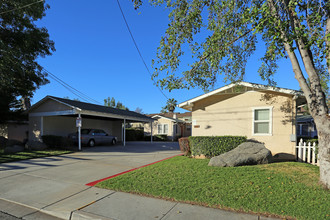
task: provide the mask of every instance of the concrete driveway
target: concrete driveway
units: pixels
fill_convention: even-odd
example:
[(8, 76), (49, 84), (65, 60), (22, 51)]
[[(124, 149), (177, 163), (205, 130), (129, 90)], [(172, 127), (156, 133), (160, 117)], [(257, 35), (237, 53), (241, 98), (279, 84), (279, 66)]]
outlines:
[(176, 155), (180, 154), (178, 143), (166, 142), (158, 142), (154, 143), (146, 142), (128, 142), (126, 146), (100, 146), (92, 148), (87, 148), (80, 152), (58, 156), (20, 161), (16, 162), (0, 164), (0, 210), (18, 217), (23, 217), (26, 219), (44, 219), (43, 213), (47, 213), (65, 219), (70, 219), (72, 216), (72, 211), (78, 210), (92, 202), (98, 201), (114, 193), (113, 191), (100, 189), (94, 187), (86, 186), (87, 183), (94, 181), (128, 170), (161, 160)]

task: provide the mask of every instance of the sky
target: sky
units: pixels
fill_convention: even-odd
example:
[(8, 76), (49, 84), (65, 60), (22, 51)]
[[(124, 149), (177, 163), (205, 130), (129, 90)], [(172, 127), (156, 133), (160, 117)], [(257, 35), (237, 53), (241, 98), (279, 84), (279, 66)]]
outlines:
[[(40, 64), (50, 72), (71, 86), (87, 95), (102, 105), (107, 97), (112, 97), (121, 102), (130, 109), (134, 111), (137, 107), (142, 109), (144, 113), (158, 113), (166, 103), (166, 98), (154, 84), (139, 55), (130, 36), (121, 14), (116, 0), (99, 0), (95, 1), (75, 0), (61, 0), (51, 1), (47, 0), (51, 8), (46, 11), (46, 15), (42, 20), (37, 22), (38, 26), (47, 28), (50, 35), (50, 39), (54, 41), (56, 50), (53, 55), (38, 59)], [(131, 0), (120, 0), (121, 6), (136, 42), (148, 67), (152, 73), (151, 61), (156, 58), (157, 47), (168, 25), (168, 11), (163, 7), (152, 7), (146, 2), (139, 10), (135, 10)], [(77, 98), (84, 101), (66, 89), (50, 77), (50, 83), (39, 88), (32, 99), (33, 104), (48, 95), (62, 97)], [(279, 62), (280, 67), (275, 79), (279, 87), (299, 90), (299, 85), (294, 76), (289, 59), (285, 59)], [(260, 78), (257, 71), (261, 63), (260, 58), (265, 48), (261, 46), (255, 55), (249, 59), (244, 80), (248, 82), (266, 84)], [(205, 93), (200, 88), (187, 90), (163, 91), (168, 98), (174, 98), (180, 103)], [(227, 85), (220, 79), (214, 89)], [(176, 108), (177, 112), (185, 112), (185, 110)], [(182, 69), (188, 68), (184, 65)]]

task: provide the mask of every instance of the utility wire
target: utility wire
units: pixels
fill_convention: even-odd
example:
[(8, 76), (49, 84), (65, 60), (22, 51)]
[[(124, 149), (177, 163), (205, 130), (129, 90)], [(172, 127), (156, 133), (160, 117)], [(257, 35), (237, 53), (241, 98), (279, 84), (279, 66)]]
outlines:
[(43, 2), (45, 1), (43, 0), (39, 0), (39, 1), (28, 4), (18, 8), (16, 8), (2, 12), (0, 12), (0, 15), (11, 12), (13, 11), (22, 9), (38, 3)]
[(125, 22), (127, 28), (135, 46), (142, 61), (150, 76), (153, 81), (154, 82), (156, 86), (166, 99), (168, 99), (168, 98), (161, 89), (157, 86), (156, 82), (152, 78), (152, 75), (143, 57), (139, 49), (132, 33), (129, 26), (123, 11), (120, 4), (119, 0), (117, 0), (118, 5), (121, 12), (123, 18)]
[(44, 68), (42, 69), (52, 78), (68, 90), (72, 93), (79, 97), (80, 98), (88, 102), (92, 102), (100, 104), (103, 104), (98, 101), (90, 97), (82, 92), (81, 92), (59, 78), (55, 75)]

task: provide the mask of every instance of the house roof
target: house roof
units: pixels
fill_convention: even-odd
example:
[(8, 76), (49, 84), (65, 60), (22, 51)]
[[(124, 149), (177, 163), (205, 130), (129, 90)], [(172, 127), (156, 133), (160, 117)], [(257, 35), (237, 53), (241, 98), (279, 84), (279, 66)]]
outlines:
[(312, 116), (310, 115), (297, 115), (297, 120), (296, 118), (297, 122), (310, 122), (314, 120)]
[(177, 118), (190, 117), (192, 116), (192, 113), (190, 112), (178, 113), (173, 113), (167, 112), (169, 113), (159, 113), (147, 114), (147, 116), (151, 117), (157, 115), (165, 116), (166, 117), (170, 118), (174, 118), (174, 114), (176, 114), (176, 116)]
[[(229, 93), (240, 93), (241, 91), (239, 92), (235, 91), (235, 87), (240, 86), (247, 88), (242, 92), (253, 91), (269, 91), (281, 93), (299, 97), (304, 97), (304, 95), (301, 91), (283, 88), (270, 86), (246, 82), (236, 82), (238, 83), (233, 83), (207, 93), (194, 98), (178, 104), (178, 107), (183, 108), (189, 110), (191, 110), (193, 103), (214, 95), (223, 94), (228, 94), (227, 91), (229, 91)], [(249, 88), (251, 89), (246, 89)]]
[(51, 96), (47, 96), (32, 106), (27, 112), (30, 113), (34, 109), (41, 105), (48, 100), (53, 100), (57, 102), (65, 105), (73, 109), (74, 110), (72, 114), (79, 114), (77, 113), (96, 116), (107, 117), (124, 119), (142, 121), (147, 121), (151, 122), (155, 120), (145, 115), (135, 112), (127, 110), (123, 110), (115, 108), (99, 105), (84, 102), (78, 101), (62, 98)]
[(182, 120), (169, 117), (168, 117), (161, 115), (154, 115), (150, 118), (154, 118), (154, 119), (158, 118), (162, 118), (167, 119), (174, 122), (180, 123), (184, 123), (184, 121), (182, 121)]

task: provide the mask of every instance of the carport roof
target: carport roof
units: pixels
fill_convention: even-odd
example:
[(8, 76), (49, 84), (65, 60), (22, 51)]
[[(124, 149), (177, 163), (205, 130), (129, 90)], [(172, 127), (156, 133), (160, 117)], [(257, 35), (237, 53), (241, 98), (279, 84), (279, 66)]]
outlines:
[[(79, 101), (62, 98), (51, 96), (47, 96), (32, 106), (28, 111), (28, 113), (31, 113), (31, 111), (41, 105), (48, 100), (53, 100), (65, 105), (66, 105), (72, 108), (73, 110), (72, 114), (82, 114), (95, 116), (115, 118), (126, 119), (136, 121), (152, 122), (154, 119), (144, 115), (140, 114), (139, 113), (127, 110), (123, 110), (105, 106), (88, 103)], [(61, 115), (60, 112), (59, 114), (55, 114), (57, 115)]]

